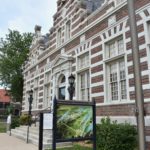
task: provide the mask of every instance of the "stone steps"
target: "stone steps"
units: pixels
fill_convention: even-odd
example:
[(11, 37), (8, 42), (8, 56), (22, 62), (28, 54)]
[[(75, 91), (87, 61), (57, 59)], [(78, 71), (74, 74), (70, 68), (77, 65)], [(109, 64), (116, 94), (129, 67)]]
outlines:
[[(25, 141), (27, 141), (27, 128), (29, 127), (25, 126), (21, 126), (19, 127), (18, 127), (14, 129), (11, 130), (11, 135), (16, 137)], [(33, 144), (37, 146), (38, 146), (39, 140), (39, 128), (37, 127), (30, 127), (29, 129), (29, 133), (28, 142)], [(51, 148), (52, 146), (52, 130), (44, 130), (43, 133), (43, 149)], [(71, 147), (72, 145), (72, 143), (68, 142), (64, 142), (66, 143), (57, 143), (57, 147)]]

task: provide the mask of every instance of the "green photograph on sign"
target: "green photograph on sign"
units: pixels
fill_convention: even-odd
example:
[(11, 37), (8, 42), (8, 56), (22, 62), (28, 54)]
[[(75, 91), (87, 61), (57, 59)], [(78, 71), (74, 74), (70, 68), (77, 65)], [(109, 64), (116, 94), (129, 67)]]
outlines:
[(57, 110), (57, 120), (56, 124), (57, 128), (56, 133), (56, 139), (69, 139), (86, 138), (91, 138), (93, 134), (93, 113), (92, 106), (71, 105), (60, 104), (58, 104), (57, 107), (56, 112)]

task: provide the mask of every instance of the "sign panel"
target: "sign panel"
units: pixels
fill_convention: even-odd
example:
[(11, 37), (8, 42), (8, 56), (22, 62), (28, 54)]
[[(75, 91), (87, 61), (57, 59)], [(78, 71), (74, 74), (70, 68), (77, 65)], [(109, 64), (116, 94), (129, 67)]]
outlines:
[(69, 142), (82, 141), (89, 140), (93, 141), (93, 150), (96, 150), (96, 110), (95, 101), (91, 102), (75, 101), (67, 101), (57, 100), (55, 97), (54, 101), (53, 118), (53, 142), (52, 149), (55, 150), (56, 150), (56, 143), (61, 142)]
[(44, 113), (43, 125), (43, 129), (53, 129), (53, 114), (51, 113)]
[(71, 139), (88, 138), (92, 138), (93, 134), (93, 108), (94, 107), (90, 106), (72, 105), (58, 104), (56, 110), (57, 117), (56, 126), (57, 127), (56, 132), (56, 139), (63, 140)]

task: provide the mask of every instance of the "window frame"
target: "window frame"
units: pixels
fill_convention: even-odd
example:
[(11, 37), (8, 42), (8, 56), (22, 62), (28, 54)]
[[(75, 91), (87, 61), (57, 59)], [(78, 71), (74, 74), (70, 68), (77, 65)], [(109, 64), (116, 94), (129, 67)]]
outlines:
[[(125, 53), (125, 50), (123, 42), (122, 42), (123, 50), (120, 54), (119, 51), (119, 41), (124, 41), (123, 40), (123, 36), (120, 36), (110, 41), (105, 44), (106, 46), (105, 45), (106, 50), (105, 57), (106, 60), (109, 60), (116, 57), (121, 55)], [(110, 56), (110, 51), (111, 53), (110, 49), (109, 49), (111, 44), (114, 44), (115, 48), (114, 46), (115, 51), (115, 55), (114, 56)]]
[(65, 34), (65, 39), (66, 41), (70, 39), (71, 37), (71, 21), (69, 20), (67, 21), (65, 27), (66, 25)]
[(59, 28), (57, 32), (57, 46), (61, 46), (62, 42), (62, 28)]
[[(78, 59), (77, 63), (78, 61), (77, 66), (78, 70), (81, 70), (89, 67), (90, 63), (89, 52), (85, 52), (84, 54), (78, 56)], [(82, 63), (80, 62), (83, 61)], [(81, 66), (81, 64), (82, 64), (82, 65)], [(83, 66), (83, 64), (84, 64), (84, 65)]]
[(49, 106), (50, 101), (51, 99), (50, 100), (51, 96), (51, 90), (50, 83), (49, 83), (45, 85), (44, 88), (44, 107), (47, 108), (45, 107)]
[[(123, 35), (119, 35), (121, 36), (118, 36), (111, 40), (106, 42), (105, 45), (105, 47), (106, 51), (104, 52), (105, 58), (104, 62), (106, 69), (106, 73), (105, 71), (106, 76), (105, 80), (106, 82), (105, 87), (106, 85), (106, 95), (105, 95), (107, 100), (104, 102), (109, 103), (127, 102), (129, 97), (128, 96), (128, 88), (127, 90), (128, 86), (127, 71), (126, 65), (125, 48), (124, 39)], [(117, 76), (119, 77), (117, 81), (118, 85), (118, 100), (112, 100), (111, 95), (111, 93), (109, 83), (109, 77), (110, 73), (109, 68), (111, 63), (112, 64), (116, 62), (119, 63), (120, 61), (121, 60), (125, 60), (122, 62), (124, 62), (125, 78), (126, 94), (126, 99), (122, 99), (120, 98), (121, 96), (121, 86), (119, 68), (120, 68), (118, 64), (117, 67)], [(122, 42), (123, 50), (120, 54), (119, 52), (119, 48), (120, 47), (116, 46), (117, 49), (116, 51), (117, 51), (116, 55), (112, 56), (113, 57), (108, 57), (108, 46), (109, 44), (114, 42), (115, 44), (115, 45), (119, 45), (117, 44), (119, 40), (120, 40), (124, 41)]]
[(110, 26), (116, 23), (116, 15), (113, 15), (109, 17), (108, 20), (108, 26)]
[[(119, 59), (114, 60), (116, 61), (112, 61), (105, 65), (107, 65), (107, 85), (108, 93), (107, 95), (109, 102), (115, 103), (116, 102), (120, 102), (127, 101), (127, 83), (126, 70), (125, 59), (126, 58), (122, 57)], [(110, 82), (110, 74), (111, 76), (110, 69), (110, 65), (114, 65), (112, 64), (116, 64), (116, 66), (117, 80), (114, 82)], [(111, 83), (115, 83), (116, 82), (117, 84), (117, 88), (118, 96), (117, 94), (118, 99), (116, 99), (116, 100), (112, 98), (112, 93), (111, 88), (112, 90)], [(124, 100), (122, 97), (122, 92), (121, 85), (121, 81), (125, 81), (125, 86), (126, 96), (125, 94), (126, 98)], [(125, 78), (123, 79), (122, 80), (120, 76), (121, 74), (120, 62), (124, 62), (124, 72)]]
[(38, 109), (38, 102), (39, 96), (38, 95), (39, 93), (38, 88), (35, 88), (33, 94), (34, 99), (33, 103), (33, 107), (34, 109)]
[[(90, 75), (89, 70), (84, 70), (86, 71), (81, 72), (78, 74), (79, 78), (79, 99), (83, 101), (87, 101), (85, 100), (90, 101), (90, 82), (89, 78), (90, 80)], [(82, 80), (81, 82), (82, 79), (82, 75), (84, 77), (84, 81), (83, 82), (85, 83), (83, 88), (82, 85)], [(84, 95), (85, 93), (84, 99), (82, 96), (82, 91), (85, 91)]]
[[(89, 71), (90, 65), (90, 55), (89, 51), (87, 51), (77, 56), (77, 76), (78, 80), (76, 81), (78, 81), (77, 85), (78, 93), (77, 97), (81, 100), (85, 101), (87, 101), (85, 100), (90, 101), (90, 69)], [(85, 77), (85, 82), (86, 80), (89, 81), (87, 85), (85, 85), (85, 99), (82, 99), (81, 92), (81, 75), (84, 75), (82, 74), (86, 74)], [(82, 57), (85, 62), (83, 63), (86, 64), (81, 67), (80, 64), (80, 59), (82, 59)], [(88, 75), (89, 80), (87, 80), (87, 73), (89, 76)], [(87, 91), (88, 88), (88, 93)]]

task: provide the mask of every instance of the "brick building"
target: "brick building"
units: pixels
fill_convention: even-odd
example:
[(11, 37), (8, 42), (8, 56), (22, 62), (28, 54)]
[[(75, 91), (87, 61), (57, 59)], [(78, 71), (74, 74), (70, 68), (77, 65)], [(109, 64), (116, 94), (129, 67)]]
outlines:
[[(25, 63), (24, 76), (24, 91), (22, 112), (26, 113), (28, 110), (28, 90), (33, 89), (34, 93), (33, 109), (32, 112), (35, 113), (50, 106), (55, 95), (59, 99), (64, 99), (68, 101), (69, 97), (67, 89), (69, 85), (68, 82), (68, 78), (72, 72), (76, 77), (74, 101), (75, 100), (91, 101), (95, 97), (97, 108), (97, 121), (99, 121), (102, 116), (110, 116), (111, 120), (116, 119), (120, 122), (128, 121), (129, 122), (135, 124), (136, 120), (134, 115), (135, 103), (133, 65), (131, 39), (129, 24), (127, 5), (127, 0), (57, 0), (57, 11), (53, 17), (54, 21), (53, 26), (46, 35), (41, 35), (41, 26), (35, 26), (35, 35), (30, 49), (29, 60)], [(145, 120), (146, 130), (149, 131), (150, 121), (150, 52), (150, 0), (135, 0), (136, 17), (137, 21), (138, 39), (140, 52), (141, 72), (143, 89), (143, 93), (145, 104)], [(150, 134), (146, 131), (147, 141), (150, 141)]]

